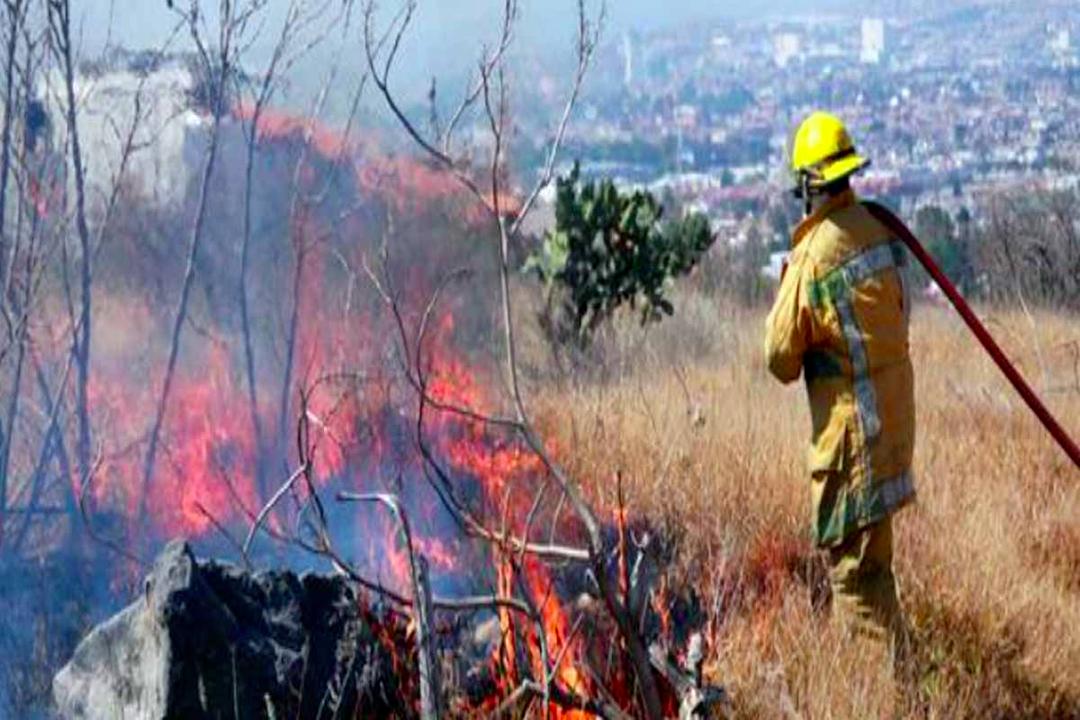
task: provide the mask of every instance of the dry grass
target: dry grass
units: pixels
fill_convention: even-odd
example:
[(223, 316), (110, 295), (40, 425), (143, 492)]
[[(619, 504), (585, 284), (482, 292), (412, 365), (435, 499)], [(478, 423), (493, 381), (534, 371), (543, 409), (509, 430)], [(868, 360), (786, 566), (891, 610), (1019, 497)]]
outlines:
[[(917, 377), (918, 437), (916, 464), (920, 502), (897, 518), (897, 569), (916, 640), (916, 677), (905, 685), (905, 706), (894, 708), (894, 686), (882, 659), (844, 640), (828, 621), (821, 562), (809, 547), (809, 501), (803, 461), (810, 424), (802, 386), (782, 387), (766, 375), (760, 351), (764, 314), (734, 310), (702, 297), (682, 298), (681, 315), (647, 336), (627, 328), (606, 339), (608, 363), (602, 378), (541, 385), (535, 400), (567, 463), (599, 495), (610, 498), (615, 490), (605, 481), (621, 468), (633, 511), (662, 527), (678, 543), (673, 582), (696, 589), (707, 611), (713, 673), (733, 690), (740, 717), (862, 718), (867, 717), (1080, 717), (1080, 475), (1047, 437), (949, 310), (933, 307), (918, 308), (911, 338)], [(1043, 314), (1032, 320), (1019, 313), (988, 313), (992, 329), (1038, 387), (1069, 432), (1080, 437), (1080, 318)]]

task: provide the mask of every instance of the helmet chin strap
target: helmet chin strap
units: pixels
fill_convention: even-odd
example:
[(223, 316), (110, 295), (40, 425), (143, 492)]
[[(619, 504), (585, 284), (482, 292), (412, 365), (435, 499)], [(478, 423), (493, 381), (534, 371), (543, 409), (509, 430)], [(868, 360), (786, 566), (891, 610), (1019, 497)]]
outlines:
[(804, 201), (804, 217), (809, 217), (813, 211), (813, 200), (811, 194), (810, 177), (809, 173), (804, 172), (800, 174), (801, 195)]

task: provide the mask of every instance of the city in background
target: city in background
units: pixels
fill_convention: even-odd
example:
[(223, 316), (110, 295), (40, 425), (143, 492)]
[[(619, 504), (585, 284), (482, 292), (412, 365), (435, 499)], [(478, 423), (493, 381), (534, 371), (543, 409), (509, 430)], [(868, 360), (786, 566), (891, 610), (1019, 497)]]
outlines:
[[(641, 185), (710, 216), (723, 239), (732, 244), (760, 238), (776, 249), (785, 246), (796, 204), (781, 194), (791, 181), (786, 172), (786, 147), (799, 120), (814, 109), (828, 109), (847, 121), (860, 149), (873, 163), (858, 184), (863, 193), (887, 200), (911, 217), (926, 204), (943, 208), (955, 219), (978, 211), (992, 194), (1008, 190), (1076, 188), (1080, 162), (1080, 7), (1073, 3), (935, 3), (899, 18), (848, 12), (689, 24), (652, 32), (625, 31), (608, 41), (581, 111), (582, 121), (572, 125), (567, 158), (581, 158), (587, 173), (613, 176), (626, 184)], [(539, 154), (548, 135), (525, 119), (521, 142)], [(539, 86), (557, 96), (556, 87)], [(770, 213), (778, 202), (787, 208)]]

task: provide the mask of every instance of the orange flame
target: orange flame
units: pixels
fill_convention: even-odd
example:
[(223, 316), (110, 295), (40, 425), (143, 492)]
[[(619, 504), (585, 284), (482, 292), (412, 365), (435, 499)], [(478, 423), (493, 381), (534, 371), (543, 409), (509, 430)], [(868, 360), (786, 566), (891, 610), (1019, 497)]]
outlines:
[[(148, 485), (142, 483), (147, 431), (161, 392), (168, 310), (103, 290), (95, 292), (97, 325), (88, 403), (101, 455), (88, 496), (98, 511), (114, 515), (131, 527), (148, 519), (155, 537), (136, 539), (151, 542), (169, 536), (206, 537), (220, 527), (247, 527), (269, 495), (263, 483), (279, 484), (281, 467), (261, 467), (295, 455), (293, 428), (279, 426), (279, 417), (296, 406), (300, 388), (309, 389), (305, 410), (318, 482), (362, 487), (378, 481), (399, 452), (401, 428), (415, 430), (405, 415), (416, 410), (400, 398), (400, 389), (349, 391), (319, 378), (382, 360), (387, 336), (377, 317), (360, 311), (333, 313), (326, 309), (332, 270), (341, 261), (321, 238), (338, 228), (301, 208), (288, 229), (297, 270), (296, 295), (282, 305), (298, 304), (292, 377), (284, 393), (260, 385), (258, 407), (250, 407), (239, 339), (219, 327), (202, 328), (197, 342), (188, 327), (165, 413), (160, 446)], [(522, 527), (545, 467), (539, 458), (514, 438), (471, 415), (427, 408), (423, 432), (454, 475), (478, 487), (478, 507), (512, 527)], [(267, 109), (260, 117), (257, 132), (260, 142), (307, 142), (323, 162), (348, 162), (357, 195), (376, 194), (399, 213), (419, 209), (432, 202), (461, 199), (462, 215), (470, 224), (489, 220), (479, 202), (465, 197), (444, 172), (410, 158), (357, 158), (362, 145), (315, 121)], [(484, 577), (494, 580), (499, 596), (514, 597), (526, 590), (537, 604), (550, 662), (557, 657), (556, 684), (567, 693), (589, 696), (593, 682), (584, 671), (581, 645), (546, 565), (526, 557), (519, 569), (498, 551), (493, 551)], [(494, 386), (456, 346), (453, 312), (434, 317), (422, 360), (430, 394), (437, 403), (487, 413), (498, 410), (488, 389)], [(505, 694), (528, 668), (537, 678), (546, 673), (537, 629), (503, 607), (497, 613), (503, 637), (493, 660)], [(377, 521), (358, 527), (357, 555), (367, 551), (369, 566), (387, 571), (399, 588), (408, 587), (408, 557), (393, 519), (381, 512)], [(439, 527), (437, 502), (415, 508), (415, 551), (424, 554), (434, 572), (461, 573), (463, 541)], [(67, 352), (63, 321), (34, 328), (36, 345), (60, 358)], [(580, 720), (589, 714), (552, 706), (548, 716), (562, 720)], [(286, 532), (283, 519), (273, 513), (266, 523), (273, 531)], [(253, 108), (240, 106), (234, 118), (250, 122)], [(304, 184), (318, 181), (309, 167), (299, 175)], [(36, 190), (42, 213), (53, 202)], [(299, 482), (292, 496), (302, 502), (307, 491)], [(80, 478), (71, 478), (77, 495), (81, 493)], [(150, 518), (137, 517), (144, 506)], [(255, 419), (263, 434), (256, 438)]]

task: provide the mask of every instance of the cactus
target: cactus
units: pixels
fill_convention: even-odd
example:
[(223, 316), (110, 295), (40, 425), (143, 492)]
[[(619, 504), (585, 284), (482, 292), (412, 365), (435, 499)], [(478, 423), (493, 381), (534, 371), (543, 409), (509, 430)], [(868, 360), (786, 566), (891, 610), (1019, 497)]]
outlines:
[(620, 191), (611, 180), (582, 182), (577, 164), (569, 175), (556, 180), (556, 225), (546, 236), (540, 249), (527, 260), (524, 271), (535, 273), (545, 285), (547, 301), (544, 325), (552, 339), (587, 344), (596, 328), (624, 305), (638, 313), (642, 324), (659, 321), (675, 312), (668, 294), (674, 280), (691, 272), (715, 241), (706, 217), (694, 212), (679, 220), (664, 220), (664, 208), (652, 194), (643, 190)]

